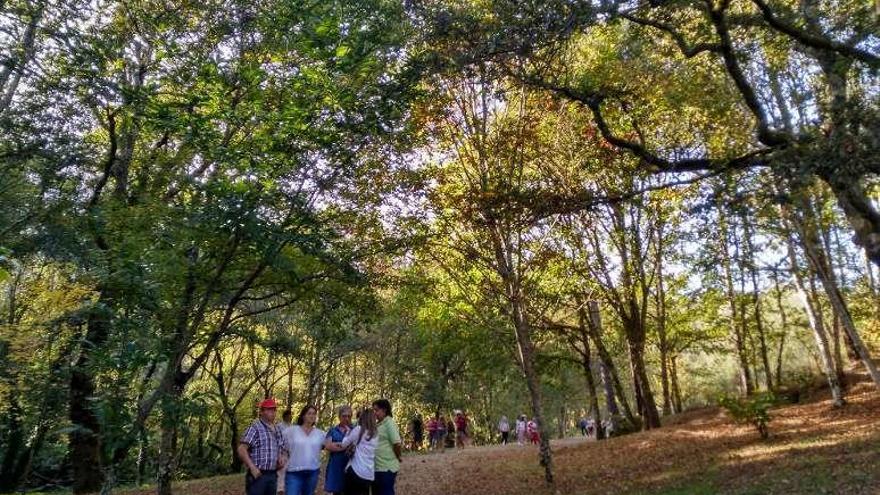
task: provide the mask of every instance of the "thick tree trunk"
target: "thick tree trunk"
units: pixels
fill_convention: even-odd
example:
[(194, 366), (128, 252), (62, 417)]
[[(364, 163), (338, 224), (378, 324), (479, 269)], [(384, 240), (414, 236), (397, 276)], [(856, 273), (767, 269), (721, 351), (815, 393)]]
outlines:
[(92, 352), (104, 344), (110, 334), (111, 321), (110, 308), (112, 304), (107, 290), (103, 290), (89, 316), (86, 326), (86, 330), (77, 358), (71, 368), (69, 384), (68, 415), (72, 428), (68, 436), (69, 442), (69, 456), (74, 478), (72, 489), (75, 494), (95, 492), (101, 489), (104, 479), (102, 469), (103, 463), (100, 440), (100, 422), (93, 408), (93, 400), (96, 390), (92, 368)]
[(629, 350), (633, 373), (634, 383), (634, 389), (639, 407), (639, 413), (642, 418), (643, 424), (645, 430), (661, 427), (659, 412), (651, 389), (644, 359), (644, 341), (635, 340), (629, 344)]
[(178, 430), (181, 421), (180, 408), (180, 402), (189, 376), (176, 371), (173, 380), (173, 385), (162, 400), (162, 416), (160, 424), (160, 438), (159, 453), (157, 461), (157, 495), (172, 495), (172, 483), (176, 470), (176, 461)]
[(849, 337), (869, 375), (871, 377), (878, 389), (880, 389), (880, 372), (873, 361), (867, 348), (860, 336), (844, 299), (838, 287), (826, 276), (821, 273), (817, 273), (818, 277), (824, 288), (829, 298), (831, 304), (836, 310), (840, 316), (841, 323), (846, 333)]
[(157, 462), (157, 486), (156, 491), (157, 495), (172, 495), (172, 483), (176, 469), (175, 464), (175, 460), (177, 437), (177, 426), (171, 422), (164, 422), (161, 428), (159, 456)]

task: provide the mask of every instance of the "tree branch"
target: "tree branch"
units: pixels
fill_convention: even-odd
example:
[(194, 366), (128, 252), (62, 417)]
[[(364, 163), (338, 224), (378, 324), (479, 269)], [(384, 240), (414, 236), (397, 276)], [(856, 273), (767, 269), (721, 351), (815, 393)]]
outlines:
[(763, 18), (768, 25), (780, 32), (789, 36), (799, 43), (810, 48), (835, 52), (847, 57), (860, 61), (873, 68), (880, 67), (880, 57), (862, 49), (804, 31), (776, 16), (771, 7), (764, 0), (751, 0), (759, 9)]

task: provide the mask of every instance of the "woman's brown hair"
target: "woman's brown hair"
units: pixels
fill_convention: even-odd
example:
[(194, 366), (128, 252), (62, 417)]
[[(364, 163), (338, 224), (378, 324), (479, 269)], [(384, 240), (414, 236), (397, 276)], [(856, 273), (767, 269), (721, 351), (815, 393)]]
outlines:
[(358, 425), (361, 429), (359, 433), (358, 444), (363, 437), (366, 431), (368, 434), (367, 439), (368, 441), (375, 437), (377, 433), (377, 424), (375, 414), (371, 408), (365, 408), (359, 413)]
[(296, 423), (297, 425), (302, 426), (304, 423), (304, 419), (309, 410), (315, 410), (316, 414), (317, 413), (317, 409), (315, 406), (311, 405), (307, 405), (303, 407), (303, 408), (300, 412), (297, 418)]

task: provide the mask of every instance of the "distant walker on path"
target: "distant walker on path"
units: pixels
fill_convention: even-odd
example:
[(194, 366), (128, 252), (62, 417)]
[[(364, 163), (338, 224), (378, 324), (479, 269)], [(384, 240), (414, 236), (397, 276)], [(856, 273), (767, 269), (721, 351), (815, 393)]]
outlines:
[(498, 426), (499, 431), (501, 436), (500, 441), (501, 445), (507, 445), (509, 440), (510, 424), (506, 416), (501, 416)]

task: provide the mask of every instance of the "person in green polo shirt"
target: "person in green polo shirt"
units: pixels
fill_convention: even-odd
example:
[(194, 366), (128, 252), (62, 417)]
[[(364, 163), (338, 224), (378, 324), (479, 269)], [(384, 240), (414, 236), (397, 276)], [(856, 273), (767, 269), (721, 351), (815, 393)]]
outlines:
[(373, 402), (372, 407), (378, 421), (377, 429), (378, 437), (378, 443), (375, 453), (375, 479), (373, 483), (373, 495), (394, 495), (396, 478), (401, 463), (401, 438), (398, 426), (392, 416), (392, 410), (390, 402), (386, 399), (380, 399)]

